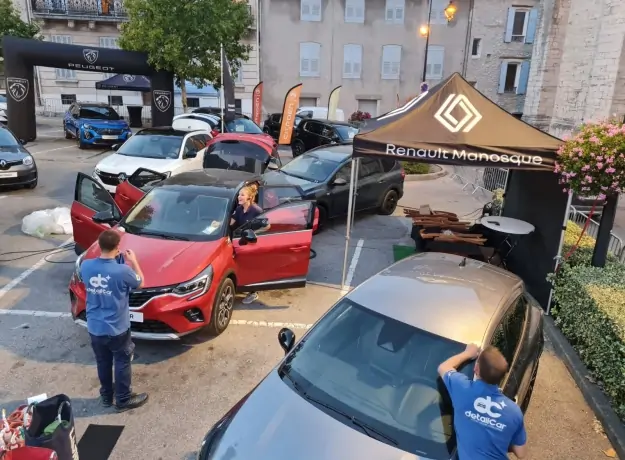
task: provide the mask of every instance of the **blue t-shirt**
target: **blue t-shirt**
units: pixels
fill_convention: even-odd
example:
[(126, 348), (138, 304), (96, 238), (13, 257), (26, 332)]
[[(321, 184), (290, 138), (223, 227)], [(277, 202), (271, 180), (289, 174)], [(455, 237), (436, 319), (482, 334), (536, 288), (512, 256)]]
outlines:
[(471, 381), (463, 374), (453, 370), (446, 373), (443, 379), (451, 398), (454, 412), (454, 424), (457, 440), (459, 460), (479, 460), (486, 459), (507, 460), (510, 445), (523, 446), (527, 439), (522, 412), (516, 403), (504, 395), (497, 386), (488, 384), (480, 380)]
[(113, 259), (96, 258), (83, 261), (80, 268), (81, 277), (86, 287), (87, 297), (86, 301), (87, 327), (90, 334), (97, 336), (116, 336), (126, 332), (130, 327), (130, 317), (128, 300), (130, 291), (139, 287), (141, 279), (128, 265), (119, 263)]
[(248, 211), (244, 211), (243, 206), (239, 205), (236, 207), (232, 217), (234, 218), (235, 222), (234, 228), (236, 229), (241, 226), (260, 215), (263, 211), (257, 204), (252, 204), (248, 207)]

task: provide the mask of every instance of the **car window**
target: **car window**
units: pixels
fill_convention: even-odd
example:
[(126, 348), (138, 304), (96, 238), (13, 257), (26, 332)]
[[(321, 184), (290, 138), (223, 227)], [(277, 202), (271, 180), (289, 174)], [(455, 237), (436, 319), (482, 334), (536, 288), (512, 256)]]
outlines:
[(0, 146), (18, 146), (19, 144), (18, 140), (17, 140), (9, 130), (0, 127)]
[[(352, 417), (383, 436), (371, 435), (381, 442), (386, 442), (406, 452), (417, 452), (420, 457), (435, 459), (449, 459), (455, 448), (455, 439), (453, 431), (453, 411), (448, 394), (437, 372), (438, 364), (464, 350), (465, 345), (425, 331), (372, 311), (344, 297), (326, 316), (322, 318), (292, 352), (278, 371), (284, 382), (298, 392), (305, 392), (310, 404), (353, 429), (359, 430), (352, 422)], [(459, 371), (472, 379), (473, 364), (465, 364)], [(385, 440), (384, 435), (396, 442)], [(340, 411), (329, 410), (325, 405)]]
[(198, 144), (196, 140), (192, 136), (186, 139), (183, 150), (183, 155), (187, 155), (187, 154), (195, 152), (196, 154), (198, 151)]
[(311, 229), (312, 224), (311, 219), (312, 203), (308, 201), (303, 202), (289, 203), (265, 212), (254, 219), (235, 230), (233, 237), (235, 238), (240, 237), (243, 230), (248, 229), (252, 229), (258, 236), (301, 231)]
[(164, 174), (142, 168), (140, 168), (136, 171), (128, 178), (128, 182), (135, 187), (145, 191), (149, 191), (155, 184), (160, 182), (166, 178), (167, 176)]
[(7, 100), (6, 96), (2, 95), (0, 95), (0, 103), (6, 103), (7, 101)]
[(349, 183), (351, 179), (351, 174), (352, 166), (351, 161), (350, 161), (339, 169), (335, 176), (335, 180), (337, 178), (341, 178), (348, 182)]
[(109, 211), (113, 212), (115, 208), (113, 200), (109, 193), (100, 186), (93, 180), (88, 177), (80, 176), (79, 183), (77, 189), (77, 201), (80, 203), (97, 212), (105, 211)]
[(528, 306), (525, 297), (521, 295), (508, 310), (497, 327), (490, 343), (499, 349), (506, 359), (509, 365), (511, 365), (522, 336)]
[(334, 125), (334, 127), (337, 131), (342, 140), (347, 141), (352, 140), (358, 132), (358, 129), (351, 126), (345, 125)]
[(364, 178), (369, 177), (382, 172), (382, 169), (378, 160), (374, 158), (361, 158), (358, 172), (359, 174), (359, 178)]
[(81, 106), (79, 116), (81, 118), (92, 119), (111, 120), (115, 121), (120, 119), (118, 114), (113, 108), (104, 106)]
[(183, 137), (178, 135), (156, 134), (136, 134), (128, 139), (119, 149), (116, 154), (125, 156), (149, 158), (166, 159), (175, 159), (179, 158), (180, 151), (182, 144)]
[(384, 158), (380, 160), (384, 172), (389, 172), (394, 169), (397, 163), (395, 160)]
[(262, 134), (262, 130), (253, 121), (246, 118), (240, 117), (226, 123), (226, 130), (229, 132), (239, 133), (258, 134)]
[(269, 155), (267, 151), (261, 147), (251, 142), (229, 141), (213, 142), (208, 148), (204, 156), (203, 167), (207, 169), (221, 169), (243, 171), (258, 174), (263, 173), (263, 167), (268, 159)]
[(271, 209), (285, 203), (296, 201), (299, 201), (303, 198), (299, 188), (292, 186), (276, 186), (264, 185), (261, 189), (261, 191), (258, 204), (265, 210)]
[(327, 125), (321, 125), (321, 134), (323, 137), (332, 138), (338, 136), (337, 132), (331, 127)]
[(324, 126), (319, 123), (310, 121), (304, 125), (304, 130), (314, 134), (321, 135)]
[(122, 221), (121, 224), (128, 233), (194, 241), (210, 241), (218, 239), (223, 236), (223, 231), (229, 220), (227, 211), (229, 201), (225, 198), (211, 196), (202, 187), (194, 186), (179, 188), (156, 187), (144, 196)]
[(296, 117), (297, 116), (301, 118), (310, 118), (313, 116), (313, 112), (310, 110), (306, 111), (301, 111), (296, 113)]
[(313, 182), (324, 182), (329, 179), (340, 163), (340, 162), (330, 160), (315, 154), (315, 152), (308, 152), (295, 158), (281, 168), (282, 173), (295, 177)]
[(202, 134), (198, 134), (200, 135), (192, 135), (191, 139), (195, 146), (198, 152), (206, 147), (206, 136)]
[(275, 114), (273, 115), (272, 116), (272, 121), (276, 123), (280, 123), (281, 121), (281, 114)]

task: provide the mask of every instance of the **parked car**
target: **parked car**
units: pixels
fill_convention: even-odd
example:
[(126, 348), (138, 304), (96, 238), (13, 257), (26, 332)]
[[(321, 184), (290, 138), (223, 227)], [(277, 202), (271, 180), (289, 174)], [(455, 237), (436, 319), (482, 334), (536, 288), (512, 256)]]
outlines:
[[(327, 107), (309, 106), (305, 106), (297, 108), (296, 115), (302, 118), (327, 119), (328, 115), (328, 111)], [(335, 120), (329, 120), (332, 121), (345, 121), (345, 117), (344, 113), (342, 109), (336, 109), (335, 116)]]
[(27, 141), (18, 140), (8, 128), (0, 125), (0, 186), (23, 186), (27, 188), (33, 189), (37, 186), (38, 180), (38, 171), (36, 163), (33, 157), (24, 146)]
[[(278, 140), (280, 135), (281, 127), (282, 113), (272, 113), (274, 114), (269, 114), (263, 125), (263, 131), (273, 137), (273, 139)], [(301, 122), (302, 118), (296, 115), (294, 122), (294, 131), (300, 122)]]
[(88, 146), (108, 146), (122, 142), (128, 139), (132, 134), (128, 123), (108, 104), (96, 102), (74, 102), (69, 107), (64, 116), (63, 129), (66, 139), (76, 138), (79, 149), (83, 149)]
[[(352, 460), (365, 458), (442, 460), (457, 459), (451, 399), (436, 370), (440, 363), (465, 349), (467, 343), (498, 346), (509, 362), (509, 370), (501, 385), (503, 393), (519, 403), (524, 412), (529, 406), (544, 343), (542, 309), (525, 290), (522, 280), (515, 275), (495, 266), (449, 254), (423, 253), (400, 261), (370, 278), (343, 297), (296, 343), (295, 333), (285, 327), (278, 332), (278, 340), (286, 356), (262, 381), (211, 428), (200, 446), (199, 460), (222, 459), (235, 450), (238, 458), (309, 460)], [(458, 370), (473, 379), (473, 363), (467, 363)]]
[(313, 148), (324, 145), (348, 143), (352, 143), (354, 136), (358, 133), (358, 129), (345, 122), (335, 122), (317, 119), (304, 119), (298, 125), (295, 130), (291, 145), (294, 158)]
[[(330, 219), (347, 215), (348, 209), (349, 185), (351, 174), (352, 149), (350, 145), (335, 145), (319, 147), (295, 158), (277, 171), (269, 171), (263, 176), (266, 184), (285, 185), (295, 185), (302, 190), (304, 199), (316, 201), (319, 211), (319, 230)], [(374, 209), (384, 215), (391, 215), (395, 210), (399, 199), (403, 196), (405, 174), (399, 162), (392, 159), (362, 158), (360, 164), (355, 209), (358, 212)]]
[[(315, 223), (315, 205), (312, 201), (270, 200), (281, 194), (279, 188), (297, 188), (266, 185), (261, 177), (239, 171), (223, 170), (199, 170), (166, 178), (162, 173), (141, 168), (116, 188), (117, 192), (113, 198), (93, 177), (78, 173), (71, 215), (76, 252), (81, 254), (69, 284), (71, 312), (76, 323), (86, 326), (86, 287), (79, 270), (81, 262), (101, 255), (96, 239), (100, 233), (111, 226), (121, 233), (121, 250), (133, 249), (144, 272), (144, 286), (130, 293), (131, 331), (135, 338), (162, 340), (174, 340), (206, 326), (212, 335), (223, 333), (230, 321), (236, 291), (254, 291), (305, 286), (309, 262), (311, 241)], [(251, 182), (259, 187), (258, 203), (264, 210), (263, 214), (239, 228), (230, 228), (231, 216), (237, 204), (238, 191)]]
[[(273, 138), (262, 130), (251, 118), (241, 113), (235, 113), (235, 119), (224, 124), (224, 133), (241, 133), (259, 135), (259, 137), (264, 137), (271, 140), (273, 143)], [(197, 108), (190, 114), (185, 114), (184, 116), (204, 115), (207, 120), (212, 124), (213, 128), (212, 133), (214, 137), (221, 133), (222, 133), (221, 110), (220, 108), (210, 107)]]
[(7, 125), (8, 121), (7, 112), (7, 99), (5, 94), (0, 94), (0, 124)]
[(204, 152), (207, 144), (212, 138), (209, 130), (197, 130), (187, 131), (170, 127), (168, 128), (147, 128), (138, 132), (121, 145), (117, 144), (113, 146), (114, 153), (101, 160), (95, 167), (93, 177), (110, 193), (116, 193), (116, 187), (137, 171), (141, 167), (150, 169), (163, 174), (167, 177), (202, 168)]
[(274, 145), (266, 140), (255, 135), (227, 133), (220, 135), (209, 142), (203, 158), (203, 169), (224, 169), (241, 171), (256, 174), (262, 174), (268, 169), (272, 170), (279, 169), (282, 165), (278, 150)]

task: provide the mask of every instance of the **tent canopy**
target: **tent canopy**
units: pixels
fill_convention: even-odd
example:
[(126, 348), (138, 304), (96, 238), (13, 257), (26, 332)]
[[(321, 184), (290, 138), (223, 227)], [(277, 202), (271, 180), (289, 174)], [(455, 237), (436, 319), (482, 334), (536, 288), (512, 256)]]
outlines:
[(398, 159), (418, 161), (437, 164), (451, 164), (476, 167), (487, 166), (514, 169), (553, 171), (557, 151), (562, 141), (527, 124), (502, 109), (477, 90), (457, 72), (435, 87), (413, 99), (403, 106), (377, 118), (366, 121), (353, 143), (354, 156), (392, 156)]
[(118, 74), (102, 81), (96, 82), (95, 87), (101, 90), (119, 90), (126, 91), (149, 92), (151, 91), (151, 83), (149, 77), (138, 75)]

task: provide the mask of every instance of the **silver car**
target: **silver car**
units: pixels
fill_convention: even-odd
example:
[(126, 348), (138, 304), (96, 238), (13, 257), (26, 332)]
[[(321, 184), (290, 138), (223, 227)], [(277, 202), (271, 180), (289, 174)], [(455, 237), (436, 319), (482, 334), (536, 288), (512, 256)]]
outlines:
[(18, 140), (9, 129), (0, 125), (0, 187), (9, 186), (24, 186), (31, 189), (36, 187), (38, 180), (38, 173), (36, 164), (34, 159), (24, 147), (27, 142)]
[[(509, 361), (510, 369), (502, 384), (502, 391), (527, 410), (543, 346), (542, 311), (534, 299), (525, 292), (522, 281), (513, 274), (488, 264), (449, 254), (425, 253), (402, 260), (369, 279), (340, 300), (296, 344), (294, 332), (283, 328), (277, 337), (286, 354), (283, 361), (253, 390), (238, 403), (212, 428), (203, 441), (198, 459), (313, 460), (361, 460), (456, 459), (456, 451), (451, 402), (437, 371), (438, 364), (462, 351), (468, 343), (497, 346)], [(473, 379), (473, 363), (459, 370)]]

